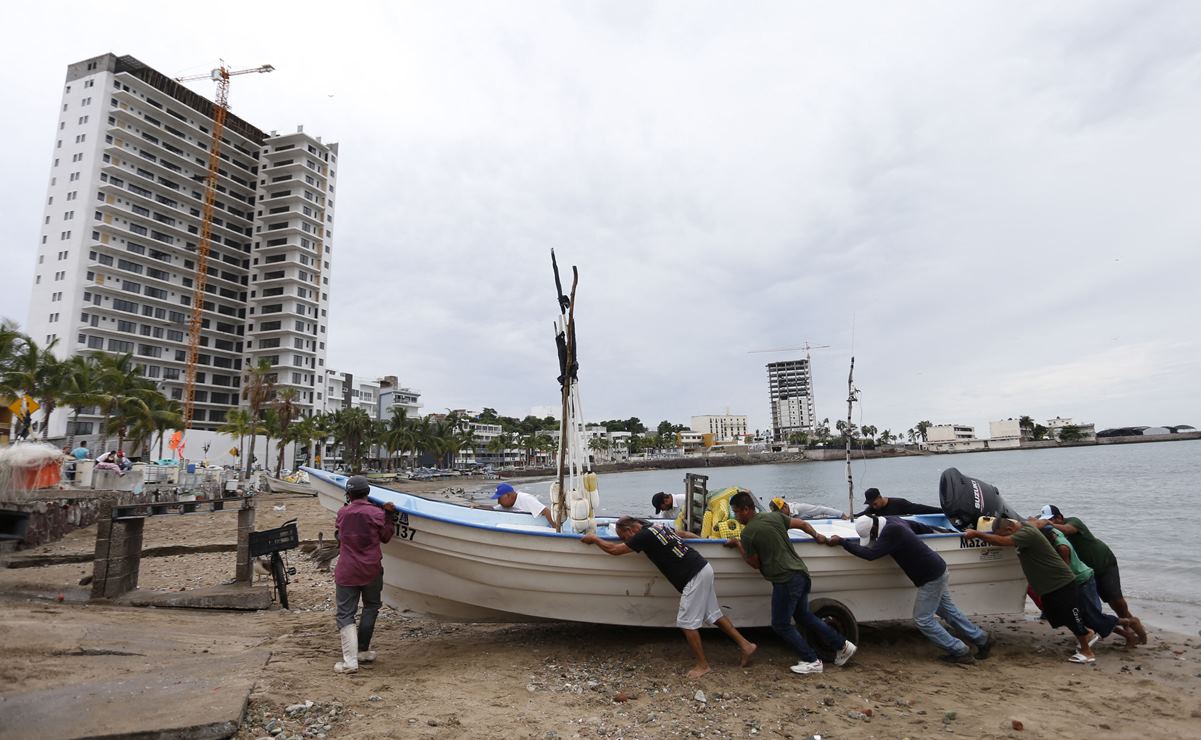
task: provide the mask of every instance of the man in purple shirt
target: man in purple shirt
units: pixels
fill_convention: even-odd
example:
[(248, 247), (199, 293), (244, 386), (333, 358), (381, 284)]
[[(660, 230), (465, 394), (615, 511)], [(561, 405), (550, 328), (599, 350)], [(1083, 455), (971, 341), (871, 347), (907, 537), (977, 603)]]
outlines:
[[(336, 623), (340, 634), (343, 660), (335, 664), (335, 671), (341, 673), (357, 672), (359, 661), (373, 662), (376, 653), (368, 649), (381, 603), (382, 581), (382, 555), (380, 545), (391, 540), (395, 527), (396, 507), (391, 503), (385, 503), (382, 508), (369, 501), (370, 484), (364, 476), (352, 476), (347, 480), (346, 489), (348, 502), (336, 515), (336, 533), (340, 551), (334, 573), (336, 589)], [(363, 605), (362, 616), (356, 629), (355, 617), (361, 597)]]

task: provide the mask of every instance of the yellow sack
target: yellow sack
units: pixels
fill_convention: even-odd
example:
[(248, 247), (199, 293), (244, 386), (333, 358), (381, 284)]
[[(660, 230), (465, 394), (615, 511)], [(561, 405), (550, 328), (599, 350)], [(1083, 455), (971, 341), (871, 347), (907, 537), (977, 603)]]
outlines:
[(703, 538), (710, 538), (713, 532), (714, 515), (712, 511), (707, 511), (704, 513), (701, 536)]

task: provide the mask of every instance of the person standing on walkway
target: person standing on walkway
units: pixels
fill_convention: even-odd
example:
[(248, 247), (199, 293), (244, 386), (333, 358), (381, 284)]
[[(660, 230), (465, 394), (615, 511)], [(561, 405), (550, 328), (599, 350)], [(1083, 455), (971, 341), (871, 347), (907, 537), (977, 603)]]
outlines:
[[(864, 516), (854, 520), (859, 543), (844, 540), (836, 535), (829, 538), (827, 545), (841, 545), (848, 552), (862, 559), (872, 561), (889, 555), (918, 589), (913, 611), (914, 622), (923, 635), (947, 653), (940, 658), (952, 663), (972, 664), (977, 659), (987, 659), (993, 643), (991, 637), (960, 611), (950, 597), (946, 561), (914, 533), (907, 521), (898, 517), (873, 518)], [(974, 658), (967, 644), (944, 628), (937, 617), (942, 617), (952, 629), (972, 642), (978, 650)]]
[(1065, 625), (1077, 639), (1078, 649), (1068, 660), (1074, 663), (1091, 664), (1096, 662), (1091, 646), (1099, 639), (1099, 635), (1085, 625), (1079, 604), (1079, 588), (1070, 567), (1063, 561), (1044, 535), (1030, 523), (997, 517), (993, 522), (990, 534), (970, 528), (964, 532), (964, 537), (981, 539), (993, 545), (1016, 547), (1019, 561), (1028, 583), (1040, 598), (1047, 622), (1054, 629)]
[(835, 665), (844, 666), (857, 650), (855, 645), (809, 611), (808, 604), (811, 582), (806, 564), (796, 552), (788, 536), (788, 529), (801, 529), (820, 543), (826, 543), (826, 538), (815, 531), (809, 523), (778, 511), (758, 513), (754, 498), (748, 492), (739, 492), (730, 499), (730, 507), (739, 523), (745, 526), (740, 538), (730, 538), (725, 546), (738, 548), (744, 560), (772, 584), (771, 614), (772, 628), (798, 655), (800, 661), (789, 670), (801, 675), (824, 672), (822, 661), (797, 628), (796, 623), (810, 630), (829, 648), (835, 651)]
[(1120, 618), (1130, 620), (1129, 625), (1136, 633), (1140, 643), (1147, 643), (1146, 631), (1140, 620), (1132, 615), (1123, 594), (1117, 558), (1105, 542), (1094, 536), (1086, 525), (1077, 517), (1065, 518), (1059, 508), (1053, 505), (1045, 505), (1041, 511), (1037, 525), (1049, 524), (1065, 535), (1082, 562), (1093, 569), (1099, 598), (1109, 605)]
[[(369, 648), (381, 603), (383, 576), (381, 544), (392, 539), (396, 521), (396, 506), (389, 502), (380, 507), (368, 500), (371, 485), (365, 476), (352, 476), (346, 482), (347, 504), (339, 510), (336, 519), (336, 534), (340, 551), (334, 573), (336, 600), (336, 624), (340, 635), (343, 659), (334, 666), (337, 673), (352, 673), (358, 670), (359, 662), (369, 663), (375, 661), (376, 653)], [(362, 612), (357, 628), (354, 620), (361, 599)]]
[(683, 542), (679, 533), (662, 524), (650, 525), (636, 518), (626, 516), (616, 522), (615, 530), (622, 543), (609, 542), (592, 533), (582, 537), (581, 542), (586, 545), (596, 545), (611, 555), (618, 556), (633, 552), (643, 552), (681, 595), (676, 624), (683, 632), (696, 661), (694, 666), (687, 674), (689, 678), (700, 678), (711, 670), (704, 653), (699, 629), (705, 624), (714, 624), (735, 642), (740, 651), (742, 667), (747, 666), (757, 646), (744, 638), (720, 609), (715, 592), (713, 568), (701, 554)]

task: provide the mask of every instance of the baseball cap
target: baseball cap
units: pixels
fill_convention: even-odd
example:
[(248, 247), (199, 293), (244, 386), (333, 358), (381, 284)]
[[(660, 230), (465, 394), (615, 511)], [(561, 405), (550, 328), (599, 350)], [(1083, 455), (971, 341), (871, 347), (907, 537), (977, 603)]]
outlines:
[(869, 504), (876, 499), (880, 497), (880, 492), (877, 487), (867, 488), (864, 494), (865, 496), (865, 503)]
[(1057, 517), (1061, 517), (1062, 515), (1061, 511), (1056, 506), (1047, 504), (1043, 507), (1040, 513), (1040, 519), (1048, 520)]
[(497, 486), (495, 493), (490, 497), (493, 499), (499, 499), (502, 495), (516, 491), (510, 483), (502, 483)]
[(776, 497), (771, 499), (770, 503), (772, 511), (778, 511), (782, 510), (786, 503), (782, 497)]
[(874, 518), (866, 515), (855, 519), (854, 523), (855, 529), (860, 539), (862, 544), (866, 544), (869, 540)]

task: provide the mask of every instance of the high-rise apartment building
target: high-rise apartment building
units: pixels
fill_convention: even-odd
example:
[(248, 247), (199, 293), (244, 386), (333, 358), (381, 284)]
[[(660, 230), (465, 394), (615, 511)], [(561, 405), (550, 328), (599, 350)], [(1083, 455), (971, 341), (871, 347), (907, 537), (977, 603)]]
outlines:
[[(27, 332), (38, 341), (55, 341), (59, 357), (86, 351), (133, 354), (141, 375), (158, 382), (165, 395), (182, 400), (198, 244), (215, 104), (130, 56), (104, 55), (68, 65), (44, 213)], [(303, 133), (269, 134), (230, 113), (225, 121), (199, 344), (193, 428), (211, 430), (223, 423), (227, 409), (238, 404), (243, 369), (263, 358), (272, 363), (278, 387), (295, 389), (300, 407), (323, 410), (328, 304), (338, 147)], [(66, 434), (68, 413), (51, 419), (50, 436)], [(99, 417), (82, 415), (77, 433), (94, 433)]]
[(767, 367), (772, 418), (773, 437), (777, 440), (785, 440), (790, 433), (811, 431), (815, 425), (814, 399), (810, 359), (800, 359), (769, 363)]

